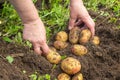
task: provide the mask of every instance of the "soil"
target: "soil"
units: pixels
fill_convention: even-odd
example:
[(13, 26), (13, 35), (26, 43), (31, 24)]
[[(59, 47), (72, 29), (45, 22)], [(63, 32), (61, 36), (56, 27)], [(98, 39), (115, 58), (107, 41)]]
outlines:
[[(87, 43), (85, 46), (88, 48), (89, 52), (85, 55), (81, 56), (77, 56), (71, 53), (70, 49), (71, 43), (66, 49), (60, 50), (57, 51), (62, 55), (70, 56), (75, 58), (79, 60), (82, 66), (82, 68), (80, 72), (83, 74), (84, 80), (120, 80), (120, 29), (117, 28), (118, 25), (120, 25), (120, 20), (117, 21), (116, 24), (108, 22), (109, 18), (101, 16), (98, 16), (99, 14), (94, 13), (90, 12), (91, 16), (95, 18), (97, 15), (96, 22), (96, 35), (100, 37), (100, 45), (97, 46), (90, 43)], [(37, 72), (38, 75), (50, 74), (51, 76), (51, 80), (53, 80), (62, 72), (63, 72), (60, 67), (60, 63), (54, 67), (54, 65), (48, 62), (44, 56), (41, 56), (36, 54), (30, 49), (28, 47), (17, 45), (13, 43), (7, 43), (1, 40), (0, 38), (0, 80), (31, 80), (29, 76), (34, 73)], [(8, 63), (8, 62), (5, 57), (7, 56), (10, 55), (14, 57), (14, 60), (12, 64)], [(54, 39), (54, 38), (52, 38), (51, 40), (50, 47)]]

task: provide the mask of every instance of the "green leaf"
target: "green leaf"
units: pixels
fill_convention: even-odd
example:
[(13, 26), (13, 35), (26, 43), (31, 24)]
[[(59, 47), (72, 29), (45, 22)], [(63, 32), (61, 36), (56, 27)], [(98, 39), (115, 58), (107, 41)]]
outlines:
[(8, 37), (3, 37), (3, 40), (7, 42), (12, 42), (12, 40)]
[(48, 74), (46, 74), (45, 77), (47, 80), (50, 80), (50, 75)]
[(37, 80), (37, 75), (36, 74), (32, 74), (29, 76), (31, 79), (32, 80)]
[(14, 60), (15, 59), (11, 56), (7, 56), (6, 58), (9, 63), (11, 64)]
[(64, 55), (60, 57), (62, 58), (62, 60), (66, 58), (68, 56)]

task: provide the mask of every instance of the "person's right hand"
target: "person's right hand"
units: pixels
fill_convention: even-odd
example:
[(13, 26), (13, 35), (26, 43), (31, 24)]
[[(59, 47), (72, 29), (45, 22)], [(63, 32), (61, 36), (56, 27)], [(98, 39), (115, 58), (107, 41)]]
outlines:
[(38, 54), (40, 54), (45, 53), (45, 54), (49, 53), (49, 48), (46, 42), (46, 33), (45, 28), (43, 22), (39, 19), (34, 21), (29, 21), (26, 23), (24, 23), (23, 37), (25, 40), (29, 40), (32, 44), (34, 48), (34, 51)]
[(86, 25), (83, 27), (88, 27), (91, 31), (93, 37), (95, 34), (95, 24), (93, 20), (90, 16), (88, 12), (83, 4), (82, 0), (70, 0), (70, 15), (69, 26), (68, 27), (70, 31), (74, 26), (75, 28), (76, 24), (80, 24), (83, 23)]

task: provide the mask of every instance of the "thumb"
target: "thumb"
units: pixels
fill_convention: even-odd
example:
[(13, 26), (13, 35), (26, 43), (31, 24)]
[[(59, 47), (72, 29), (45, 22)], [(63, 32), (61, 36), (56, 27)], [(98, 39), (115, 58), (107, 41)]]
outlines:
[(48, 43), (44, 43), (41, 47), (43, 52), (46, 54), (48, 54), (50, 50), (47, 44)]
[(74, 27), (75, 23), (75, 19), (71, 18), (70, 17), (68, 29), (70, 30)]

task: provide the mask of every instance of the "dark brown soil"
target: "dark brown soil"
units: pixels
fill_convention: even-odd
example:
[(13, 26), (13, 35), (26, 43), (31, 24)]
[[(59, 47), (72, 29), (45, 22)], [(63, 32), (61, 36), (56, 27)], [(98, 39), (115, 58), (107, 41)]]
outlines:
[[(112, 23), (114, 24), (108, 22), (109, 18), (100, 16), (98, 18), (97, 16), (96, 29), (96, 35), (100, 37), (100, 41), (101, 41), (100, 45), (96, 46), (90, 43), (89, 43), (85, 45), (88, 49), (89, 51), (86, 55), (80, 56), (76, 56), (71, 53), (70, 48), (71, 45), (69, 43), (69, 45), (66, 49), (59, 51), (58, 52), (62, 55), (71, 56), (77, 59), (81, 62), (82, 68), (80, 72), (83, 74), (84, 78), (84, 80), (120, 80), (120, 29), (117, 28), (118, 25), (120, 25), (120, 20), (118, 20), (116, 24)], [(36, 72), (40, 75), (49, 74), (51, 75), (51, 80), (54, 80), (57, 76), (59, 73), (63, 72), (60, 67), (60, 62), (54, 69), (53, 67), (54, 65), (49, 63), (43, 56), (37, 55), (31, 50), (28, 48), (23, 46), (19, 46), (11, 43), (7, 43), (1, 40), (0, 43), (0, 80), (30, 80), (30, 75)], [(4, 58), (9, 55), (10, 55), (14, 57), (14, 61), (12, 64), (8, 63), (8, 61)], [(95, 17), (99, 14), (90, 14), (94, 17)], [(50, 41), (53, 42), (53, 39)], [(22, 72), (25, 71), (26, 71), (26, 73)]]

